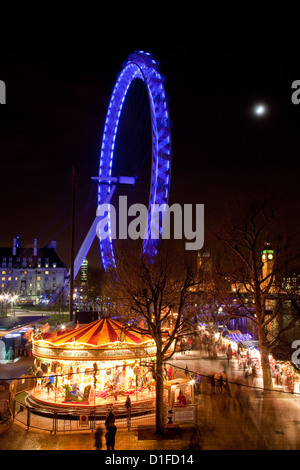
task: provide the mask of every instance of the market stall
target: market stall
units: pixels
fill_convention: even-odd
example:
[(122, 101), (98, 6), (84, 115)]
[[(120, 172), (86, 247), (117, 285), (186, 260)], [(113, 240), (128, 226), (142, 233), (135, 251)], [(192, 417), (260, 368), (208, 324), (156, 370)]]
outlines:
[(300, 371), (297, 370), (290, 361), (280, 361), (273, 358), (271, 355), (269, 358), (272, 377), (273, 381), (273, 385), (277, 388), (278, 387), (290, 392), (296, 393), (300, 393)]
[[(166, 401), (169, 406), (182, 406), (194, 404), (194, 388), (195, 380), (191, 380), (183, 378), (179, 378), (171, 380), (164, 381), (164, 391), (166, 391)], [(185, 401), (180, 397), (184, 397)]]
[(184, 378), (178, 378), (176, 379), (164, 381), (164, 395), (165, 403), (167, 406), (167, 427), (173, 426), (175, 424), (188, 424), (195, 423), (196, 417), (196, 408), (194, 402), (194, 388), (195, 380), (191, 380)]
[(238, 362), (239, 367), (243, 369), (244, 371), (248, 369), (249, 371), (254, 368), (257, 374), (261, 374), (261, 361), (258, 341), (252, 339), (252, 336), (248, 333), (242, 334), (238, 329), (233, 331), (228, 331), (228, 332), (224, 339), (225, 345), (226, 350), (230, 349), (232, 357), (236, 358)]
[(37, 381), (35, 389), (31, 391), (31, 398), (37, 402), (46, 402), (56, 406), (66, 407), (71, 405), (76, 407), (83, 406), (107, 406), (107, 404), (125, 404), (126, 397), (130, 396), (132, 403), (139, 402), (152, 401), (154, 396), (154, 383), (149, 365), (154, 361), (156, 349), (153, 339), (147, 335), (142, 335), (133, 329), (125, 326), (113, 319), (101, 319), (84, 326), (75, 328), (66, 332), (58, 332), (52, 335), (38, 335), (33, 338), (33, 346), (32, 350), (35, 357), (35, 368), (42, 371), (41, 376)]
[[(262, 376), (261, 363), (261, 356), (259, 348), (259, 343), (257, 340), (253, 340), (251, 335), (249, 333), (243, 334), (238, 330), (227, 331), (223, 339), (225, 350), (230, 348), (232, 355), (238, 362), (239, 368), (244, 370), (245, 374), (252, 374), (254, 370), (255, 376)], [(294, 393), (300, 393), (300, 371), (292, 362), (287, 360), (286, 361), (276, 360), (270, 353), (269, 357), (270, 367), (274, 388)]]

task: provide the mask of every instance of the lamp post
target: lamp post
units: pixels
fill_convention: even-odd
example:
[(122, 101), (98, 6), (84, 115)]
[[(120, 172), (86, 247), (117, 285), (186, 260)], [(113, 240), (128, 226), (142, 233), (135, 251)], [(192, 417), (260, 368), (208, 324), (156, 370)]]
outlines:
[(136, 365), (133, 370), (134, 374), (135, 372), (136, 378), (136, 401), (137, 401), (138, 385), (138, 377), (140, 373), (140, 367), (137, 365)]
[(14, 305), (16, 302), (18, 298), (18, 295), (15, 294), (10, 297), (11, 303), (11, 312), (13, 315), (14, 316), (15, 316)]
[(4, 300), (4, 296), (2, 293), (0, 296), (1, 307), (0, 314), (2, 314)]
[(0, 296), (0, 300), (4, 301), (7, 303), (11, 302), (10, 303), (10, 306), (11, 310), (10, 314), (14, 316), (15, 316), (14, 308), (14, 304), (15, 304), (18, 298), (18, 295), (14, 294), (5, 294)]
[(3, 293), (2, 298), (4, 305), (5, 316), (7, 316), (7, 308), (8, 310), (7, 303), (9, 302), (10, 298), (9, 294), (4, 294)]

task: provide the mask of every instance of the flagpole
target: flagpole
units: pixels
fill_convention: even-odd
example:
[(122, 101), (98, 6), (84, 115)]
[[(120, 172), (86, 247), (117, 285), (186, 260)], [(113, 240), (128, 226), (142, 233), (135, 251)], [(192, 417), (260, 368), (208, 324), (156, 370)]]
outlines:
[(74, 282), (74, 245), (75, 223), (75, 176), (76, 178), (75, 169), (75, 164), (73, 164), (72, 175), (72, 209), (71, 232), (71, 249), (70, 272), (70, 282), (69, 305), (69, 321), (72, 322), (73, 320), (73, 306), (74, 300), (73, 302)]

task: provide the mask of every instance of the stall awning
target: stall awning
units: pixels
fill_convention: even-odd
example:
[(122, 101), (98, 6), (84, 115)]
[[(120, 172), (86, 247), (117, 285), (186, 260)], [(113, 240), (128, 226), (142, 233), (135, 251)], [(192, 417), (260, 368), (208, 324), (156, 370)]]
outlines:
[(139, 333), (130, 327), (127, 327), (116, 321), (111, 319), (102, 319), (91, 323), (59, 335), (53, 335), (47, 338), (47, 341), (53, 344), (58, 345), (70, 342), (74, 342), (99, 346), (104, 345), (109, 343), (120, 342), (132, 344), (143, 344), (153, 340), (151, 336)]
[(241, 343), (247, 341), (251, 341), (252, 339), (252, 335), (248, 334), (249, 333), (243, 334), (239, 332), (234, 332), (230, 333), (225, 337), (227, 337), (232, 341), (233, 341), (237, 343)]
[(10, 317), (0, 317), (0, 338), (8, 334), (13, 333), (19, 330), (30, 326), (38, 322), (44, 321), (51, 316), (18, 316)]
[(254, 348), (259, 349), (259, 342), (255, 340), (251, 340), (247, 341), (243, 341), (241, 342), (242, 346), (246, 349), (250, 348)]

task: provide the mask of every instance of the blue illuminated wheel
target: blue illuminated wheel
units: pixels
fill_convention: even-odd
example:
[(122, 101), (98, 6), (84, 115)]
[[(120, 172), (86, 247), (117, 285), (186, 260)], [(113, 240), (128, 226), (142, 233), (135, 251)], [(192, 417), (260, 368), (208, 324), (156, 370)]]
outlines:
[[(158, 221), (151, 213), (151, 208), (154, 204), (159, 205), (168, 204), (170, 183), (171, 159), (171, 142), (170, 121), (167, 100), (162, 77), (158, 71), (160, 67), (151, 54), (143, 51), (138, 51), (129, 56), (118, 77), (111, 96), (106, 118), (101, 147), (99, 171), (98, 205), (103, 204), (109, 196), (112, 186), (105, 184), (101, 184), (101, 178), (109, 179), (112, 175), (114, 153), (119, 122), (124, 102), (129, 88), (134, 80), (142, 80), (146, 86), (148, 94), (151, 118), (152, 148), (152, 164), (151, 185), (148, 210), (148, 233), (152, 232), (161, 235), (162, 229)], [(110, 213), (108, 219), (107, 235), (103, 237), (99, 234), (101, 259), (105, 271), (117, 267), (113, 248)], [(143, 253), (152, 257), (156, 256), (159, 239), (147, 237), (143, 243)]]

